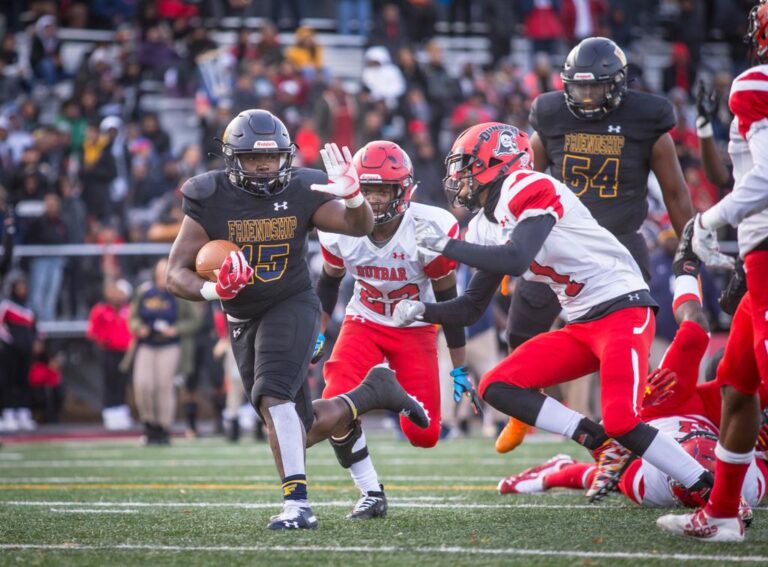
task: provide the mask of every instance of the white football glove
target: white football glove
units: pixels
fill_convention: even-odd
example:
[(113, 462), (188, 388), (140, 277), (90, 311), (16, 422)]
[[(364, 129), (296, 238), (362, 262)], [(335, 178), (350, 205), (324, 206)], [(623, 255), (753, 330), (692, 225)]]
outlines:
[(431, 220), (417, 217), (415, 220), (415, 239), (418, 246), (440, 253), (442, 253), (446, 247), (450, 238), (437, 223)]
[(329, 184), (313, 184), (309, 187), (315, 191), (328, 193), (341, 198), (350, 199), (359, 194), (360, 187), (358, 174), (352, 163), (352, 156), (348, 147), (344, 146), (340, 152), (336, 143), (328, 143), (320, 152), (329, 180)]
[(733, 269), (735, 264), (735, 259), (720, 252), (716, 231), (709, 229), (705, 229), (701, 224), (701, 214), (697, 214), (693, 220), (693, 226), (692, 247), (694, 252), (706, 265), (714, 268), (727, 269)]
[(401, 327), (405, 327), (416, 321), (421, 321), (426, 308), (422, 302), (411, 300), (403, 300), (398, 302), (393, 313), (393, 320), (396, 326)]

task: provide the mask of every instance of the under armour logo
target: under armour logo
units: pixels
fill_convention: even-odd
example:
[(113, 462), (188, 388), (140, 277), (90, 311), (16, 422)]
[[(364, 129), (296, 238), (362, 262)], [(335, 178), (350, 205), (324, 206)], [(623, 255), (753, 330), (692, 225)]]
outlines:
[(621, 125), (608, 125), (608, 132), (611, 133), (620, 133), (621, 131)]
[(283, 523), (285, 527), (287, 527), (297, 529), (299, 528), (299, 525), (297, 521), (284, 521)]
[(404, 260), (405, 259), (405, 255), (406, 254), (402, 253), (393, 252), (393, 258), (396, 259)]
[(351, 318), (352, 321), (355, 321), (363, 323), (366, 321), (365, 318), (359, 315), (353, 315)]
[(288, 206), (288, 205), (287, 201), (283, 201), (282, 203), (278, 203), (278, 202), (273, 203), (274, 209), (276, 211), (283, 210), (287, 210)]
[(641, 299), (640, 298), (639, 294), (635, 293), (631, 293), (627, 296), (630, 302), (634, 301), (638, 301)]
[(499, 221), (499, 224), (503, 227), (505, 227), (508, 222), (509, 222), (507, 218), (505, 217)]
[(237, 327), (232, 330), (232, 336), (233, 340), (237, 340), (241, 334), (243, 329), (241, 328), (243, 327)]

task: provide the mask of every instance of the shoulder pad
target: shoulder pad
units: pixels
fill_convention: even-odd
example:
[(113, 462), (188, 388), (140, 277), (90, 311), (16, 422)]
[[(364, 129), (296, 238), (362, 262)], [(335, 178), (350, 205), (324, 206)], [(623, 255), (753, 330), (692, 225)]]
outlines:
[(629, 90), (627, 96), (621, 105), (626, 105), (631, 108), (632, 114), (638, 122), (645, 122), (653, 125), (653, 129), (660, 132), (667, 132), (675, 126), (676, 122), (674, 109), (671, 103), (666, 97), (644, 92)]
[(565, 103), (565, 97), (561, 91), (551, 91), (540, 95), (534, 100), (530, 110), (529, 121), (535, 130), (546, 129), (549, 118), (566, 108)]
[(298, 182), (303, 189), (309, 189), (311, 184), (315, 183), (320, 184), (328, 184), (328, 176), (324, 171), (316, 169), (304, 168), (296, 168), (292, 175), (292, 182)]
[(215, 193), (217, 185), (217, 176), (224, 175), (224, 171), (213, 171), (195, 176), (187, 180), (181, 188), (181, 192), (185, 197), (196, 200), (201, 200), (209, 198)]

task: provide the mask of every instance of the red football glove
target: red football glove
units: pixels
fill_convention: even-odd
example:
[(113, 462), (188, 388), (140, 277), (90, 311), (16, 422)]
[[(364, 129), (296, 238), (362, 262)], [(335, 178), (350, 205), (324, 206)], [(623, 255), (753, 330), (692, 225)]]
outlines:
[(225, 301), (233, 299), (247, 284), (250, 280), (254, 272), (252, 267), (248, 263), (242, 252), (230, 252), (230, 255), (224, 260), (218, 274), (215, 289), (216, 293), (220, 299)]
[(676, 373), (666, 368), (660, 368), (653, 371), (648, 378), (642, 403), (643, 407), (649, 407), (656, 406), (661, 404), (673, 395), (677, 379)]

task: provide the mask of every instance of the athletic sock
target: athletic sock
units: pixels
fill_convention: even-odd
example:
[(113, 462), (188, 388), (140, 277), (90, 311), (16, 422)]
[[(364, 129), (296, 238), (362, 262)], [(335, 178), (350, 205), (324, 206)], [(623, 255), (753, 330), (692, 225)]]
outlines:
[[(375, 492), (380, 490), (380, 483), (370, 455), (368, 455), (363, 459), (354, 463), (352, 463), (349, 470), (356, 487), (362, 492), (367, 493), (373, 491)], [(355, 443), (352, 449), (353, 454), (361, 451), (366, 448), (366, 440), (365, 435), (363, 432), (360, 437)]]
[(713, 517), (737, 517), (744, 478), (753, 459), (753, 452), (742, 454), (729, 451), (717, 443), (715, 450), (715, 454), (717, 458), (715, 466), (715, 481), (705, 510), (707, 514)]
[(274, 406), (270, 406), (268, 410), (272, 419), (274, 430), (278, 445), (284, 473), (282, 484), (283, 496), (285, 500), (307, 501), (307, 484), (304, 455), (305, 446), (303, 425), (295, 409), (295, 403), (288, 402)]

